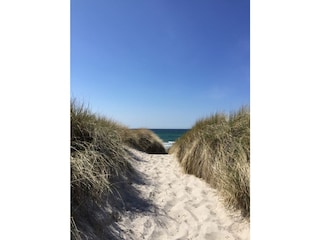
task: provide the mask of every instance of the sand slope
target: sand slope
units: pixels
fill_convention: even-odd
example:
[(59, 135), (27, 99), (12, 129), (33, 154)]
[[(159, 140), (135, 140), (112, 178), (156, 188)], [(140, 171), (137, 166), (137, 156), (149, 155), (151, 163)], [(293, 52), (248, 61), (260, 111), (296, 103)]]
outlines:
[(209, 185), (195, 176), (184, 174), (177, 161), (173, 155), (164, 155), (148, 154), (130, 149), (135, 159), (133, 165), (137, 171), (141, 173), (141, 182), (132, 183), (132, 186), (140, 192), (140, 196), (152, 203), (152, 208), (146, 211), (135, 212), (127, 211), (121, 216), (116, 224), (119, 230), (119, 238), (124, 239), (164, 239), (178, 239), (185, 240), (189, 239), (214, 240), (225, 239), (232, 240), (249, 239), (249, 225), (246, 221), (242, 220), (239, 213), (229, 213), (225, 210), (220, 201), (215, 190), (209, 187)]

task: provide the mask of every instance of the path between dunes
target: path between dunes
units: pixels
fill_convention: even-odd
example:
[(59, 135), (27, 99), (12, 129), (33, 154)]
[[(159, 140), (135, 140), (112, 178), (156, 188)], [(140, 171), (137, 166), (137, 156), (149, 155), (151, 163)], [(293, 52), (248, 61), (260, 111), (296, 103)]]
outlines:
[(248, 222), (242, 220), (239, 213), (230, 213), (225, 210), (214, 189), (210, 188), (206, 182), (192, 175), (184, 174), (178, 162), (173, 155), (166, 154), (148, 154), (131, 149), (130, 150), (135, 159), (133, 166), (141, 175), (143, 180), (139, 183), (133, 183), (133, 187), (137, 189), (140, 193), (142, 198), (147, 199), (152, 203), (153, 207), (151, 211), (132, 212), (128, 211), (124, 213), (116, 224), (121, 230), (119, 234), (121, 239), (146, 239), (155, 240), (160, 239), (203, 240), (221, 240), (219, 239), (236, 240), (249, 239), (249, 234), (250, 230)]

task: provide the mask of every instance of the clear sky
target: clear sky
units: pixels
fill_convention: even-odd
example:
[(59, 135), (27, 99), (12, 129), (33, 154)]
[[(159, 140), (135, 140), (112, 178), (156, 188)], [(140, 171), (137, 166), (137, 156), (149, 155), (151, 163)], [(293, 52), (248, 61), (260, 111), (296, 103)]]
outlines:
[(199, 119), (220, 111), (229, 112), (237, 109), (241, 106), (250, 104), (250, 0), (200, 0), (97, 0), (93, 1), (83, 0), (71, 0), (71, 96), (90, 105), (91, 110), (133, 128), (143, 127), (152, 128), (190, 128)]

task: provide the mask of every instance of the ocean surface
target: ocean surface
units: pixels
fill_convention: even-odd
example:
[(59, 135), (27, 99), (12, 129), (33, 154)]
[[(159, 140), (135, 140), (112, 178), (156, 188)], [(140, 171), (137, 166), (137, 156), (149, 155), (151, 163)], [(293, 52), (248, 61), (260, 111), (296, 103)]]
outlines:
[(176, 140), (186, 132), (191, 129), (149, 129), (151, 130), (161, 138), (166, 149), (169, 149)]

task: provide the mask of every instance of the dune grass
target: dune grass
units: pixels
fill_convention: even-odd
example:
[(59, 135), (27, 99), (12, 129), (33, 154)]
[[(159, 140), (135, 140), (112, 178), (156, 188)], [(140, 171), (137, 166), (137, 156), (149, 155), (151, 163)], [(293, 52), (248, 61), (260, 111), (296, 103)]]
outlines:
[(82, 221), (81, 216), (88, 210), (87, 203), (90, 202), (100, 205), (105, 194), (114, 194), (114, 182), (117, 177), (126, 176), (131, 170), (131, 166), (127, 160), (127, 154), (123, 145), (119, 130), (124, 128), (120, 124), (102, 117), (99, 117), (91, 113), (88, 108), (81, 104), (77, 104), (74, 99), (71, 103), (71, 110), (70, 114), (71, 120), (71, 173), (71, 231), (73, 239), (79, 239), (79, 232), (76, 227), (78, 223)]
[[(76, 240), (83, 239), (96, 239), (99, 234), (103, 240), (113, 236), (108, 227), (114, 219), (114, 213), (112, 209), (108, 212), (104, 211), (106, 204), (119, 204), (116, 202), (138, 198), (137, 192), (130, 190), (131, 185), (120, 185), (126, 181), (131, 182), (135, 173), (130, 163), (127, 147), (131, 147), (149, 153), (165, 153), (165, 149), (160, 138), (149, 129), (130, 129), (123, 125), (111, 120), (93, 113), (87, 107), (72, 99), (70, 108), (71, 128), (70, 157), (71, 175), (71, 238)], [(175, 153), (186, 172), (203, 178), (221, 193), (228, 207), (241, 210), (244, 216), (250, 216), (249, 170), (250, 166), (250, 117), (248, 108), (244, 108), (229, 116), (220, 114), (198, 121), (192, 129), (185, 134), (171, 147), (170, 153)], [(107, 214), (103, 221), (99, 219), (103, 214)], [(120, 191), (131, 191), (130, 195)], [(92, 211), (98, 209), (98, 215)], [(131, 197), (122, 198), (126, 195)]]
[(169, 151), (170, 154), (175, 154), (186, 173), (205, 179), (213, 188), (217, 189), (228, 209), (240, 210), (243, 216), (249, 219), (250, 215), (250, 112), (248, 107), (243, 107), (236, 112), (229, 115), (218, 113), (207, 118), (199, 120), (189, 131), (179, 138)]
[(123, 131), (122, 134), (123, 139), (124, 143), (131, 147), (143, 152), (155, 154), (166, 154), (166, 151), (164, 146), (163, 145), (162, 141), (155, 133), (148, 129), (130, 129), (127, 131)]
[[(71, 238), (77, 240), (82, 239), (96, 239), (98, 235), (102, 235), (101, 231), (103, 223), (99, 222), (93, 212), (100, 211), (100, 215), (105, 214), (103, 210), (107, 199), (110, 204), (118, 205), (117, 201), (123, 201), (122, 197), (129, 194), (119, 191), (131, 191), (131, 197), (136, 198), (135, 192), (130, 190), (130, 183), (128, 188), (123, 188), (123, 182), (127, 181), (130, 182), (129, 177), (135, 174), (129, 161), (128, 146), (143, 151), (151, 153), (159, 153), (165, 151), (161, 141), (152, 131), (146, 129), (132, 130), (123, 125), (111, 120), (93, 113), (87, 107), (73, 99), (71, 103), (70, 113), (71, 123), (70, 163), (71, 171)], [(113, 218), (111, 209), (110, 215), (106, 217), (109, 225)], [(109, 238), (111, 233), (106, 233), (103, 238)], [(94, 230), (90, 230), (87, 226), (89, 225)], [(108, 229), (105, 225), (103, 229)]]
[(123, 174), (130, 169), (130, 165), (126, 160), (126, 153), (122, 143), (120, 134), (118, 133), (119, 125), (112, 121), (95, 115), (82, 105), (75, 105), (74, 101), (71, 106), (71, 185), (73, 197), (81, 199), (88, 196), (88, 194), (98, 200), (100, 199), (100, 193), (106, 189), (111, 191), (111, 182), (112, 176), (117, 176)]

